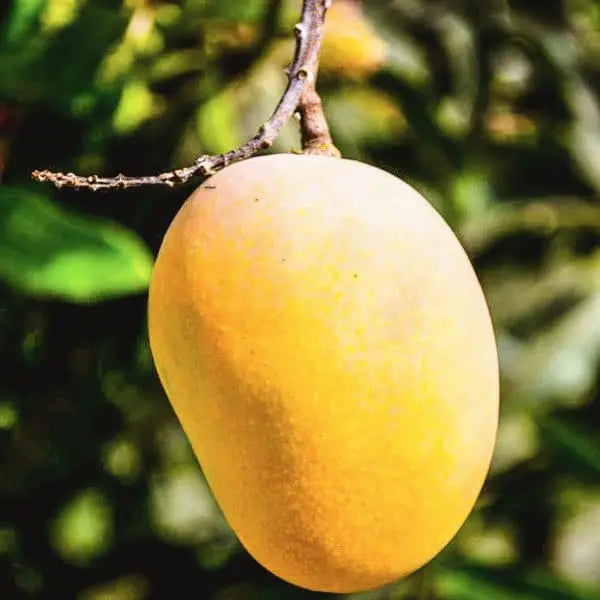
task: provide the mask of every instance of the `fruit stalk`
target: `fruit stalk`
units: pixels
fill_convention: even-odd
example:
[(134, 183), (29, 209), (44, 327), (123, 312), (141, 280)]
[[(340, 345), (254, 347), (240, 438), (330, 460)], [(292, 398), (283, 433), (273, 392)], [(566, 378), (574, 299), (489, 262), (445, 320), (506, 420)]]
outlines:
[[(297, 48), (301, 47), (300, 37), (305, 36), (315, 45), (306, 54), (306, 61), (302, 68), (307, 74), (305, 87), (300, 97), (297, 108), (297, 113), (300, 119), (303, 152), (309, 154), (319, 154), (340, 157), (340, 153), (333, 143), (325, 116), (323, 111), (321, 99), (316, 89), (316, 81), (319, 63), (321, 44), (323, 37), (326, 11), (330, 6), (332, 0), (325, 0), (320, 7), (316, 6), (311, 15), (312, 21), (308, 26), (313, 35), (306, 35), (303, 22), (294, 27), (297, 38)], [(309, 4), (305, 2), (304, 7)]]
[(53, 183), (57, 188), (66, 187), (95, 191), (113, 189), (124, 189), (149, 185), (157, 185), (171, 187), (186, 183), (195, 177), (211, 175), (230, 164), (248, 158), (271, 146), (276, 138), (293, 114), (298, 113), (300, 118), (303, 152), (340, 156), (332, 141), (319, 97), (315, 86), (326, 13), (332, 0), (303, 0), (301, 21), (294, 28), (296, 43), (293, 61), (287, 71), (288, 84), (278, 104), (270, 118), (261, 126), (256, 135), (239, 147), (223, 154), (199, 156), (192, 165), (155, 175), (135, 177), (119, 174), (115, 177), (83, 176), (72, 173), (53, 172), (48, 170), (34, 171), (31, 176), (35, 181)]

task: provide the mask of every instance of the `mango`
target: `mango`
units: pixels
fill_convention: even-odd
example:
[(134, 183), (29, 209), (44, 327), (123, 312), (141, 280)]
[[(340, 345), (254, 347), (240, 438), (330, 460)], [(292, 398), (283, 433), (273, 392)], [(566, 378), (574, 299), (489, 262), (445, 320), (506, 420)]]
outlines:
[(327, 592), (354, 592), (378, 587), (418, 569), (441, 551), (465, 521), (480, 493), (490, 463), (497, 429), (499, 389), (496, 343), (487, 304), (468, 257), (448, 225), (423, 197), (401, 180), (377, 168), (350, 160), (319, 156), (282, 154), (252, 158), (229, 166), (206, 180), (186, 201), (168, 229), (158, 255), (150, 287), (148, 313), (149, 338), (157, 372), (222, 511), (246, 550), (272, 573), (300, 587)]

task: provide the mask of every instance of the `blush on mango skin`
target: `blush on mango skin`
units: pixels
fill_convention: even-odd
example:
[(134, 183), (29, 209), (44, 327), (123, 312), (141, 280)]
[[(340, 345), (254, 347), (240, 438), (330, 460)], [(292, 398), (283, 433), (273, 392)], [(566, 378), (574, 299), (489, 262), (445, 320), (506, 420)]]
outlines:
[(414, 189), (386, 172), (358, 162), (319, 156), (283, 154), (254, 158), (227, 167), (203, 183), (184, 204), (166, 234), (155, 265), (149, 296), (149, 333), (152, 352), (161, 381), (191, 443), (221, 509), (244, 546), (264, 566), (283, 579), (307, 589), (342, 593), (375, 588), (416, 570), (437, 554), (459, 530), (477, 499), (490, 464), (497, 427), (499, 391), (496, 343), (485, 298), (466, 254), (448, 225)]

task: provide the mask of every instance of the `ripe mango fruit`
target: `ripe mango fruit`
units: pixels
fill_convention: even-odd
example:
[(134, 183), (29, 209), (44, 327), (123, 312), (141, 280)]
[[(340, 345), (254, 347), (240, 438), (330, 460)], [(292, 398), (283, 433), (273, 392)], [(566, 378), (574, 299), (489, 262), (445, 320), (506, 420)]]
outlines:
[(282, 154), (254, 158), (229, 166), (207, 180), (187, 200), (168, 229), (156, 261), (149, 294), (149, 339), (159, 377), (197, 456), (222, 511), (248, 552), (279, 577), (310, 590), (352, 592), (379, 587), (421, 567), (446, 545), (466, 519), (479, 494), (491, 460), (497, 425), (499, 388), (496, 344), (486, 301), (469, 260), (450, 228), (433, 208), (409, 185), (382, 170), (354, 161), (321, 156)]

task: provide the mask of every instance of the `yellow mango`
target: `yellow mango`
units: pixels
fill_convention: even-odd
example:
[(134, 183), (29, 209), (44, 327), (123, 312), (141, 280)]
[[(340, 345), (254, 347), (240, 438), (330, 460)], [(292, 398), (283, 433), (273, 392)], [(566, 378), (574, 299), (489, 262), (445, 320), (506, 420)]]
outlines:
[(497, 425), (499, 388), (496, 344), (486, 301), (467, 255), (449, 227), (428, 202), (405, 182), (381, 170), (355, 161), (319, 156), (282, 154), (254, 158), (233, 164), (208, 179), (187, 200), (168, 229), (156, 262), (149, 294), (149, 338), (159, 377), (197, 456), (222, 511), (248, 552), (279, 577), (307, 589), (335, 592), (351, 592), (379, 587), (422, 567), (450, 541), (469, 514), (479, 494), (491, 460)]

